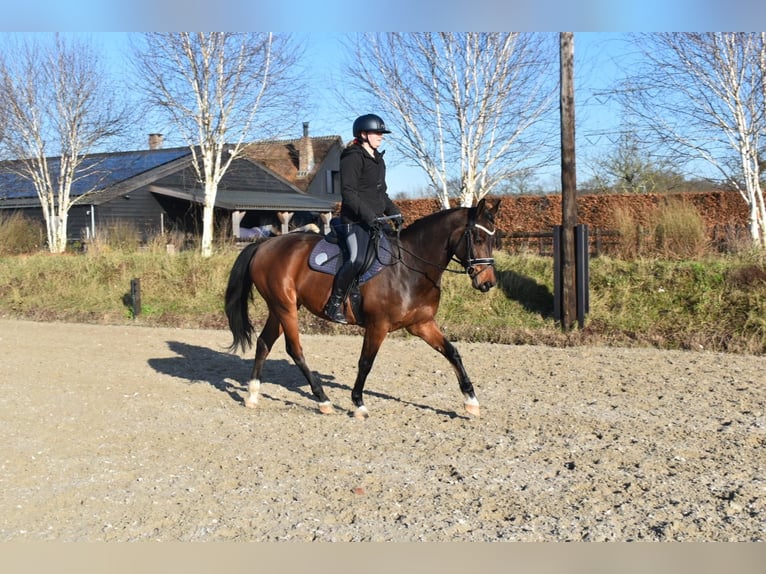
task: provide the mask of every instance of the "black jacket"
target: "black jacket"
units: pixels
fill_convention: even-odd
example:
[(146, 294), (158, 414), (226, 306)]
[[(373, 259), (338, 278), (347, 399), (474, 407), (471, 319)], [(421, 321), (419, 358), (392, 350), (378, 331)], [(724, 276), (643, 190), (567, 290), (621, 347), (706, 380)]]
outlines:
[(400, 214), (399, 210), (387, 194), (386, 169), (383, 153), (376, 151), (374, 158), (358, 144), (353, 144), (343, 150), (340, 160), (340, 170), (342, 201), (341, 210), (341, 218), (344, 223), (355, 223), (362, 222), (371, 225), (378, 216)]

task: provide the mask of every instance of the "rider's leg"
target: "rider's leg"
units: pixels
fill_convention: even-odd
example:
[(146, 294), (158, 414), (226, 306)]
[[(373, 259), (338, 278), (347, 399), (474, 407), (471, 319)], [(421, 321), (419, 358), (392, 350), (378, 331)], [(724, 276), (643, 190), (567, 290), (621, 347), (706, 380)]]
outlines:
[(346, 324), (345, 314), (342, 309), (342, 305), (355, 278), (363, 264), (367, 249), (368, 239), (367, 232), (354, 224), (348, 234), (341, 235), (345, 258), (343, 263), (335, 276), (331, 295), (324, 309), (324, 313), (334, 322)]

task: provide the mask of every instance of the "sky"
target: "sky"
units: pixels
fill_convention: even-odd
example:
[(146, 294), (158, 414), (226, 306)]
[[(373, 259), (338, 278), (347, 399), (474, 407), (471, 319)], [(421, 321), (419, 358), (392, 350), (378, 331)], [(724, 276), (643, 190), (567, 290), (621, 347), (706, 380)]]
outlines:
[[(581, 0), (577, 2), (557, 0), (538, 0), (533, 3), (526, 0), (471, 0), (470, 4), (453, 0), (390, 1), (386, 3), (351, 4), (337, 0), (283, 3), (254, 0), (231, 0), (211, 11), (211, 3), (198, 0), (135, 0), (129, 3), (100, 0), (32, 0), (5, 6), (0, 32), (21, 31), (48, 31), (98, 33), (107, 48), (120, 50), (127, 32), (195, 30), (271, 30), (304, 34), (307, 40), (307, 52), (314, 62), (315, 72), (321, 77), (332, 78), (343, 55), (339, 37), (342, 33), (363, 30), (421, 31), (425, 30), (478, 31), (508, 30), (527, 31), (575, 30), (575, 73), (578, 169), (578, 181), (589, 176), (579, 157), (610, 143), (609, 137), (619, 126), (619, 113), (608, 100), (593, 97), (593, 91), (609, 85), (619, 72), (617, 63), (625, 53), (620, 32), (651, 31), (750, 30), (766, 23), (766, 3), (761, 0), (729, 0), (724, 4), (711, 0)], [(312, 117), (296, 118), (296, 137), (301, 133), (303, 121), (309, 121), (311, 135), (339, 135), (348, 140), (352, 117), (340, 114), (324, 101)], [(427, 180), (418, 169), (408, 167), (393, 157), (393, 149), (387, 156), (389, 166), (388, 187), (395, 192), (412, 192), (423, 187)], [(550, 174), (541, 174), (542, 183), (557, 186), (556, 166), (552, 166)]]
[[(624, 33), (575, 33), (575, 66), (576, 110), (578, 125), (577, 138), (587, 152), (592, 153), (599, 148), (604, 149), (610, 145), (610, 137), (619, 127), (619, 110), (614, 110), (611, 103), (603, 98), (593, 99), (593, 92), (607, 87), (619, 74), (619, 62), (625, 60), (626, 46)], [(308, 122), (311, 136), (340, 136), (345, 141), (351, 139), (351, 126), (355, 117), (364, 113), (382, 113), (378, 110), (360, 110), (352, 112), (338, 108), (332, 89), (340, 80), (340, 71), (346, 57), (344, 43), (348, 38), (344, 32), (294, 32), (304, 43), (311, 76), (315, 79), (310, 92), (316, 106), (311, 112), (295, 117), (294, 125), (286, 127), (285, 137), (300, 137), (303, 122)], [(411, 196), (421, 196), (428, 185), (428, 179), (420, 168), (408, 165), (403, 158), (398, 156), (390, 141), (397, 137), (395, 133), (387, 136), (388, 146), (384, 140), (383, 148), (387, 151), (388, 176), (387, 180), (390, 193)], [(130, 32), (84, 32), (76, 34), (85, 36), (104, 51), (108, 65), (119, 73), (129, 52)], [(136, 127), (133, 139), (134, 149), (140, 149), (145, 145), (149, 133), (164, 133), (166, 147), (182, 146), (184, 142), (173, 134), (172, 126), (146, 124)], [(558, 189), (560, 185), (559, 165), (555, 164), (538, 175), (538, 183), (546, 190)], [(578, 176), (589, 177), (588, 171), (578, 167)], [(551, 74), (558, 75), (558, 69), (552, 69)]]
[[(620, 111), (606, 98), (593, 96), (598, 90), (605, 89), (622, 74), (620, 66), (630, 61), (630, 47), (623, 33), (575, 33), (575, 75), (577, 130), (578, 147), (582, 147), (582, 152), (595, 153), (597, 149), (606, 150), (611, 144), (611, 138), (620, 128)], [(341, 63), (345, 56), (341, 42), (342, 34), (324, 33), (311, 33), (306, 35), (309, 48), (307, 52), (314, 63), (316, 76), (323, 78), (334, 78), (339, 72)], [(317, 135), (341, 135), (345, 140), (351, 138), (350, 130), (354, 115), (337, 111), (330, 103), (333, 98), (328, 90), (325, 95), (325, 104), (303, 121), (309, 121), (311, 133)], [(417, 193), (427, 186), (428, 180), (420, 168), (407, 166), (400, 157), (397, 161), (395, 150), (389, 144), (386, 158), (389, 165), (388, 179), (389, 189), (394, 192)], [(539, 183), (547, 190), (560, 188), (560, 171), (558, 163), (538, 175)], [(586, 179), (592, 175), (583, 162), (582, 175)], [(368, 112), (378, 113), (377, 110), (359, 110), (359, 114)], [(396, 138), (394, 133), (385, 137), (389, 140)], [(551, 74), (558, 76), (558, 69), (552, 69)], [(295, 129), (300, 130), (300, 123)]]

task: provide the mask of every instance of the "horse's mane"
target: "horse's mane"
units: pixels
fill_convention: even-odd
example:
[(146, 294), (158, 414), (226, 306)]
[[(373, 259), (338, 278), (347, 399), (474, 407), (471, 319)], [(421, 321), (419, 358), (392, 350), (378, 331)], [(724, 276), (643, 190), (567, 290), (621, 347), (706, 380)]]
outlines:
[(416, 220), (405, 228), (402, 233), (408, 232), (414, 234), (420, 232), (424, 229), (430, 229), (440, 221), (450, 218), (455, 214), (466, 210), (468, 208), (460, 207), (437, 211), (422, 217)]

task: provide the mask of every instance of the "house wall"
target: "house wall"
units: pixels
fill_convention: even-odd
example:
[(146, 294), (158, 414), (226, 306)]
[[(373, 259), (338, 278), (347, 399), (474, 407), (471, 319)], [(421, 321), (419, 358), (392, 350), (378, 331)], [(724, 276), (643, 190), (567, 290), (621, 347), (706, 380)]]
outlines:
[(102, 205), (96, 207), (96, 226), (108, 226), (115, 222), (128, 222), (143, 233), (145, 237), (155, 235), (161, 232), (164, 223), (166, 228), (168, 215), (152, 193), (145, 188), (140, 188), (125, 195), (116, 198)]
[(325, 199), (333, 199), (337, 198), (337, 202), (341, 200), (340, 189), (340, 178), (339, 174), (340, 164), (340, 156), (342, 149), (340, 146), (333, 146), (329, 151), (322, 164), (318, 167), (314, 176), (307, 189), (308, 194)]
[[(86, 202), (77, 204), (70, 209), (68, 220), (68, 237), (71, 241), (90, 238), (92, 224), (95, 222), (96, 232), (109, 227), (118, 223), (128, 224), (140, 231), (145, 239), (160, 232), (163, 225), (167, 228), (170, 222), (168, 215), (153, 195), (145, 188), (141, 188), (130, 193), (125, 196), (118, 197), (106, 203), (95, 206)], [(36, 213), (39, 217), (39, 208)]]

